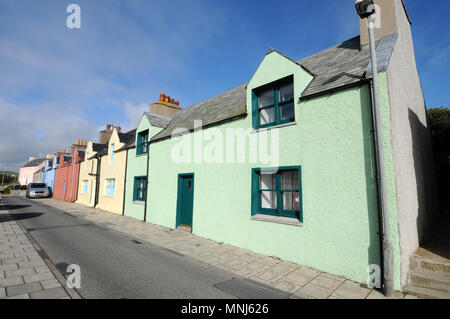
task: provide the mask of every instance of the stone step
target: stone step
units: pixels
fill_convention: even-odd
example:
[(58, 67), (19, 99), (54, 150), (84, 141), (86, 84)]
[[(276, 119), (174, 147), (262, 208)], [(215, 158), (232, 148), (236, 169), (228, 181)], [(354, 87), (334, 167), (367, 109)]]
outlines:
[(422, 287), (441, 291), (450, 294), (450, 276), (442, 275), (437, 275), (433, 273), (427, 273), (411, 272), (409, 276), (411, 277), (409, 282), (411, 286), (418, 287)]
[(191, 233), (192, 229), (192, 227), (190, 226), (185, 225), (181, 225), (176, 229), (178, 230), (187, 232)]
[(450, 293), (428, 288), (422, 287), (418, 287), (410, 285), (406, 286), (408, 287), (405, 287), (403, 292), (409, 294), (414, 295), (421, 298), (434, 299), (450, 299)]
[(430, 273), (434, 273), (438, 275), (443, 275), (450, 276), (450, 261), (447, 259), (436, 260), (434, 259), (421, 256), (413, 255), (410, 259), (410, 268), (413, 272)]

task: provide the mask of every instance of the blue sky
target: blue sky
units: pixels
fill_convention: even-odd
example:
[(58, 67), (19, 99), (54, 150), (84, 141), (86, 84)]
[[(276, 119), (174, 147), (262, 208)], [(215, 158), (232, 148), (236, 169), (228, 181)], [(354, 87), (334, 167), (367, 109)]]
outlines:
[[(188, 106), (248, 81), (270, 46), (295, 59), (300, 59), (359, 34), (359, 24), (354, 8), (354, 0), (328, 0), (316, 1), (286, 0), (272, 1), (240, 0), (162, 0), (48, 0), (42, 1), (0, 0), (0, 126), (12, 136), (0, 138), (0, 169), (17, 169), (29, 156), (50, 153), (66, 147), (77, 139), (96, 139), (97, 131), (107, 123), (118, 124), (127, 129), (134, 127), (143, 111), (163, 93), (171, 95), (183, 106)], [(412, 28), (418, 68), (428, 107), (448, 106), (450, 97), (448, 75), (450, 71), (450, 23), (448, 17), (450, 2), (446, 0), (405, 0), (413, 24)], [(71, 3), (80, 4), (82, 20), (81, 29), (67, 29), (66, 24), (66, 7)]]

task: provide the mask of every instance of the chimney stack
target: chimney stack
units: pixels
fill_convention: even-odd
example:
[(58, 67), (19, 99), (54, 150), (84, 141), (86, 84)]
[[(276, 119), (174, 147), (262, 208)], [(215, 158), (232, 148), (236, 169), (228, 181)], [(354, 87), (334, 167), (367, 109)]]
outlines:
[(113, 131), (113, 127), (111, 124), (107, 124), (106, 127), (106, 129), (99, 132), (98, 143), (101, 144), (106, 144), (108, 143)]
[[(374, 16), (374, 22), (375, 26), (374, 30), (375, 40), (376, 41), (388, 35), (399, 31), (399, 23), (398, 19), (401, 19), (401, 15), (404, 15), (411, 26), (411, 21), (408, 14), (403, 0), (374, 0), (376, 12)], [(362, 50), (369, 50), (368, 19), (360, 19), (360, 44)]]
[(158, 101), (150, 105), (150, 112), (159, 115), (167, 117), (171, 117), (174, 113), (182, 109), (179, 105), (179, 101), (174, 101), (176, 100), (168, 95), (161, 93)]
[(36, 156), (32, 156), (28, 158), (30, 159), (27, 161), (31, 161), (37, 159), (37, 157)]

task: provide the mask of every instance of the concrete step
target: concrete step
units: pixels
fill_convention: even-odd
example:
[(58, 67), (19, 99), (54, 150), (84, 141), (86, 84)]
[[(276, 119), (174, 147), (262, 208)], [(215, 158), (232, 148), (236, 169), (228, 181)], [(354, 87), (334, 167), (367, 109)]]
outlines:
[(409, 286), (405, 287), (403, 292), (409, 294), (414, 295), (421, 298), (434, 299), (450, 299), (450, 293), (428, 288), (423, 287), (419, 287), (409, 285)]
[(450, 293), (450, 276), (442, 275), (437, 275), (433, 273), (427, 273), (411, 272), (409, 276), (410, 277), (409, 284), (415, 287), (420, 287), (432, 289), (444, 292)]
[(439, 275), (443, 275), (450, 276), (450, 261), (447, 259), (440, 259), (430, 258), (416, 255), (412, 255), (410, 259), (410, 270), (414, 272), (429, 273), (433, 273)]
[(179, 230), (191, 233), (192, 229), (192, 227), (190, 226), (185, 225), (181, 225), (176, 229)]

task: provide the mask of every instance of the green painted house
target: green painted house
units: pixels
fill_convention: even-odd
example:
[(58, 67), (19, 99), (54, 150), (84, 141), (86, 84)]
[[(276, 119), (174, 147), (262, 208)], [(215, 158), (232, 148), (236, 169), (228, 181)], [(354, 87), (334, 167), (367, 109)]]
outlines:
[[(269, 50), (247, 83), (174, 113), (165, 128), (155, 134), (147, 118), (141, 121), (138, 131), (149, 129), (151, 151), (145, 168), (146, 158), (130, 154), (127, 172), (127, 189), (136, 188), (136, 177), (148, 175), (146, 221), (166, 227), (190, 229), (194, 234), (267, 255), (277, 257), (361, 282), (366, 282), (368, 265), (383, 265), (381, 247), (383, 230), (379, 204), (377, 150), (374, 140), (374, 125), (372, 99), (372, 73), (364, 23), (361, 22), (361, 35), (301, 60), (294, 60), (273, 49)], [(394, 286), (398, 291), (406, 284), (410, 256), (416, 249), (432, 219), (433, 206), (430, 194), (433, 188), (429, 139), (424, 101), (415, 62), (410, 26), (411, 21), (401, 0), (374, 1), (391, 14), (384, 17), (389, 20), (376, 30), (381, 104), (388, 206), (394, 254)], [(136, 192), (127, 192), (126, 214), (143, 220), (143, 208), (135, 203)], [(384, 6), (395, 6), (393, 11)]]
[(157, 114), (152, 112), (157, 112), (163, 114), (170, 114), (176, 112), (181, 108), (177, 105), (169, 102), (164, 102), (161, 95), (160, 101), (153, 103), (150, 107), (151, 112), (145, 112), (142, 116), (136, 131), (136, 138), (123, 147), (128, 150), (127, 155), (127, 161), (125, 183), (124, 215), (144, 221), (146, 220), (146, 209), (145, 205), (146, 201), (148, 183), (147, 182), (149, 157), (150, 159), (149, 144), (150, 137), (155, 135), (168, 125), (171, 119), (169, 117)]

